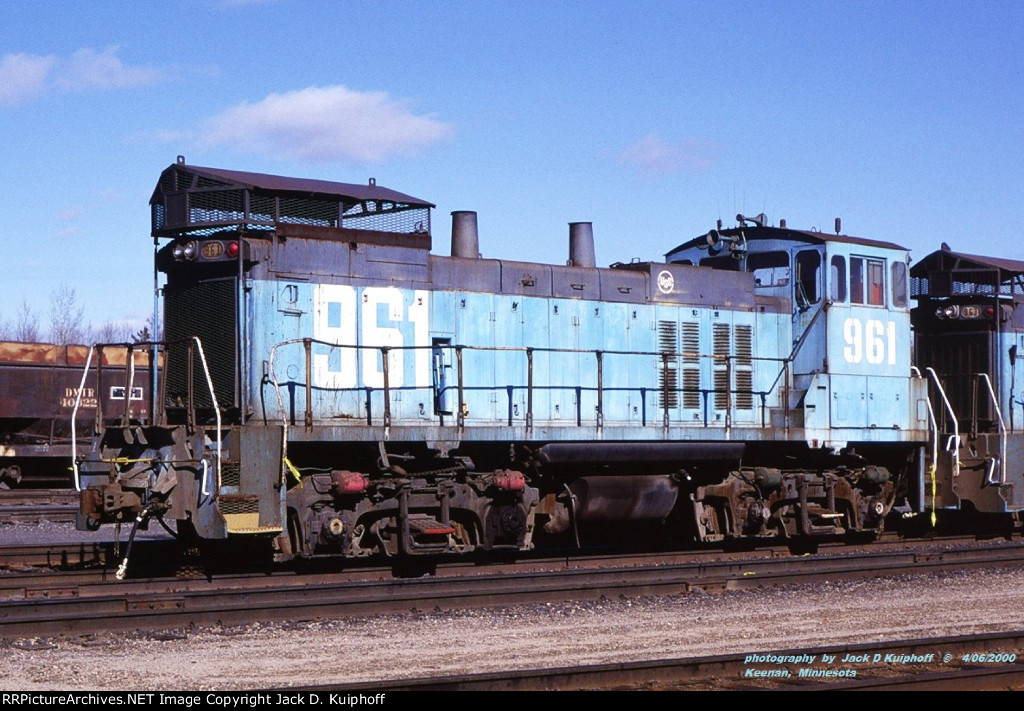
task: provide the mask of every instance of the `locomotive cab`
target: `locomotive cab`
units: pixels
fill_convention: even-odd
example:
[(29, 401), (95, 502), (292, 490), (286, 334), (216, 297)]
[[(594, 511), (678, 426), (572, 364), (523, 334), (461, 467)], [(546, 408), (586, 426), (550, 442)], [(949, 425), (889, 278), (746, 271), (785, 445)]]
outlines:
[[(782, 516), (787, 532), (823, 532), (841, 525), (849, 530), (879, 529), (891, 509), (905, 498), (920, 506), (919, 470), (923, 463), (920, 443), (928, 437), (925, 383), (911, 371), (907, 277), (908, 252), (898, 245), (839, 234), (839, 221), (835, 235), (770, 226), (763, 214), (751, 219), (738, 214), (739, 228), (718, 228), (667, 253), (667, 261), (750, 273), (757, 294), (770, 294), (785, 301), (789, 317), (774, 334), (782, 366), (779, 378), (786, 391), (784, 410), (773, 413), (773, 421), (791, 442), (786, 455), (792, 460), (819, 461), (820, 470), (813, 472), (779, 468), (775, 473), (749, 477), (760, 488), (773, 485), (778, 493), (771, 505), (776, 510), (790, 509)], [(735, 513), (741, 513), (742, 486), (733, 481), (710, 493), (729, 500)], [(765, 445), (747, 452), (772, 462), (785, 447)], [(808, 450), (797, 454), (792, 448), (792, 440), (802, 441)]]
[(924, 400), (924, 392), (910, 371), (910, 317), (908, 299), (908, 251), (898, 245), (837, 234), (832, 235), (764, 225), (765, 217), (745, 218), (740, 214), (741, 228), (711, 231), (708, 236), (684, 244), (666, 255), (669, 262), (688, 262), (719, 269), (750, 272), (758, 293), (771, 293), (787, 301), (791, 322), (777, 333), (780, 348), (786, 353), (790, 388), (787, 418), (802, 431), (810, 446), (842, 450), (850, 443), (892, 440), (915, 440), (928, 431), (928, 421), (911, 404)]

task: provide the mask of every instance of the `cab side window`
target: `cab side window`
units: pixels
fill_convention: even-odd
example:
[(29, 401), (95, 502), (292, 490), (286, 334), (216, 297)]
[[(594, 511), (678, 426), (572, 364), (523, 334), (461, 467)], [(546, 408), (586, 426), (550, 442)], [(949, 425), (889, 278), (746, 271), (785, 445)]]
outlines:
[(797, 253), (796, 258), (796, 278), (797, 298), (798, 302), (808, 305), (816, 303), (820, 300), (819, 275), (821, 268), (821, 254), (815, 250), (805, 250)]
[(783, 286), (789, 283), (790, 274), (789, 263), (789, 255), (786, 251), (755, 252), (748, 256), (746, 264), (747, 271), (753, 273), (755, 278), (755, 285), (760, 287), (773, 286)]
[(906, 307), (908, 303), (907, 278), (907, 265), (903, 262), (895, 261), (892, 265), (892, 298), (893, 306), (898, 307)]
[(836, 255), (831, 258), (830, 283), (830, 299), (834, 302), (842, 303), (846, 301), (847, 295), (846, 266), (845, 257)]
[(879, 260), (867, 260), (867, 278), (868, 292), (867, 296), (869, 305), (885, 306), (885, 276), (884, 263)]
[(854, 257), (850, 258), (850, 293), (851, 303), (881, 306), (885, 306), (885, 272), (883, 260)]

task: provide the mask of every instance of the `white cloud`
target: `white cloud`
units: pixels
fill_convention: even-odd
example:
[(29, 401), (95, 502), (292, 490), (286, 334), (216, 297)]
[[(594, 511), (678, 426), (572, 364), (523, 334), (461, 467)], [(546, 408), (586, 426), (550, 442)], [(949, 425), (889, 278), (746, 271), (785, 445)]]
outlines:
[(86, 48), (76, 51), (70, 58), (62, 59), (52, 55), (7, 54), (0, 58), (0, 106), (11, 106), (21, 104), (42, 95), (52, 89), (64, 91), (101, 90), (105, 91), (152, 85), (167, 79), (167, 72), (156, 68), (127, 66), (117, 55), (118, 49), (115, 45), (102, 51)]
[(393, 156), (409, 156), (452, 135), (452, 127), (430, 115), (415, 115), (407, 108), (407, 102), (393, 100), (384, 92), (358, 92), (339, 85), (327, 87), (312, 87), (280, 94), (272, 94), (258, 102), (237, 105), (208, 120), (202, 130), (203, 141), (208, 144), (229, 146), (242, 153), (265, 153), (282, 158), (318, 162), (344, 161), (359, 162), (377, 162)]
[(660, 175), (676, 172), (683, 169), (697, 173), (704, 173), (717, 161), (717, 144), (712, 141), (700, 139), (690, 139), (674, 142), (666, 141), (653, 134), (649, 134), (626, 148), (619, 155), (619, 159), (623, 162), (638, 166), (643, 173), (650, 175)]
[(164, 72), (151, 67), (127, 67), (117, 55), (118, 47), (112, 46), (100, 52), (90, 48), (81, 49), (75, 52), (68, 61), (62, 63), (56, 83), (63, 89), (74, 90), (94, 89), (110, 90), (154, 85), (164, 78)]
[(50, 74), (57, 61), (56, 57), (24, 54), (9, 54), (0, 58), (0, 105), (16, 105), (36, 97), (45, 91)]

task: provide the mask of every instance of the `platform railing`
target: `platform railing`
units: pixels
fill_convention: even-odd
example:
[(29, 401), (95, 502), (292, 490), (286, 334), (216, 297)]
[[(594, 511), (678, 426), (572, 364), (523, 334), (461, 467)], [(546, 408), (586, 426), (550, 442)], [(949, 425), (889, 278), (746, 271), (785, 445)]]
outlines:
[[(315, 392), (363, 393), (368, 427), (377, 421), (373, 406), (373, 395), (379, 392), (384, 396), (380, 421), (387, 439), (393, 421), (392, 393), (414, 390), (432, 389), (434, 414), (443, 427), (446, 416), (454, 415), (456, 427), (464, 429), (468, 416), (468, 396), (474, 392), (505, 392), (508, 400), (507, 424), (512, 427), (520, 416), (528, 432), (533, 428), (537, 415), (535, 405), (537, 394), (569, 390), (575, 393), (576, 425), (592, 424), (600, 431), (607, 422), (606, 397), (616, 393), (636, 393), (642, 401), (638, 411), (643, 428), (653, 423), (648, 416), (648, 397), (660, 396), (661, 426), (666, 429), (672, 425), (674, 411), (682, 409), (678, 404), (681, 396), (689, 394), (700, 397), (701, 426), (732, 428), (738, 411), (760, 411), (762, 427), (766, 426), (770, 397), (788, 385), (788, 359), (686, 352), (594, 350), (554, 348), (456, 345), (378, 346), (338, 344), (310, 338), (300, 338), (277, 343), (270, 351), (267, 374), (284, 421), (286, 442), (289, 428), (297, 425), (299, 414), (286, 406), (283, 390), (286, 385), (292, 392), (292, 408), (295, 404), (295, 391), (303, 390), (302, 424), (307, 431), (313, 427)], [(381, 387), (332, 387), (313, 384), (313, 358), (315, 346), (330, 349), (356, 350), (364, 357), (380, 357)], [(392, 354), (420, 350), (454, 353), (455, 384), (403, 386), (392, 386)], [(467, 377), (467, 359), (473, 353), (522, 354), (526, 383), (478, 383)], [(593, 357), (592, 381), (564, 385), (537, 383), (537, 358), (539, 354)], [(727, 387), (670, 387), (668, 372), (682, 373), (682, 359), (718, 364)], [(632, 370), (634, 365), (651, 365), (653, 382), (649, 385), (609, 386), (607, 382), (610, 359), (622, 357), (631, 362), (626, 367)], [(782, 377), (776, 377), (769, 390), (741, 389), (734, 385), (738, 361), (754, 380), (757, 362), (775, 362)], [(299, 345), (303, 348), (305, 382), (296, 382), (294, 377), (283, 384), (276, 370), (281, 349)], [(593, 419), (584, 416), (582, 402), (584, 393), (593, 397), (595, 403)], [(458, 397), (454, 412), (436, 407), (452, 392)], [(525, 412), (520, 415), (515, 395), (525, 391)], [(750, 397), (751, 408), (737, 406), (739, 395)], [(725, 419), (721, 424), (712, 422), (711, 412), (721, 412)], [(719, 395), (725, 400), (722, 406), (712, 406), (712, 399)], [(712, 378), (716, 366), (711, 365)]]
[[(985, 384), (992, 406), (997, 417), (1000, 446), (1000, 463), (998, 479), (994, 478), (995, 467), (990, 467), (986, 475), (986, 482), (994, 485), (1006, 482), (1006, 461), (1007, 431), (1000, 407), (990, 379), (987, 373), (975, 373), (975, 382), (979, 380)], [(972, 430), (975, 434), (978, 430), (977, 419), (977, 405), (972, 414)], [(977, 396), (974, 401), (977, 402)]]
[[(945, 406), (946, 411), (949, 415), (953, 429), (953, 433), (947, 441), (945, 447), (946, 451), (952, 452), (958, 451), (960, 444), (958, 418), (942, 385), (934, 369), (928, 366), (925, 370), (931, 378)], [(955, 472), (958, 472), (958, 466)]]
[[(131, 406), (136, 368), (136, 356), (145, 348), (154, 345), (150, 343), (99, 343), (89, 348), (81, 380), (77, 389), (71, 415), (71, 437), (73, 478), (76, 490), (81, 491), (77, 452), (78, 437), (77, 426), (77, 414), (82, 405), (82, 399), (94, 358), (96, 362), (95, 401), (95, 415), (92, 435), (99, 435), (105, 426), (104, 399), (104, 351), (115, 349), (125, 351), (125, 377), (123, 385), (122, 406), (119, 425), (123, 427), (130, 426), (134, 418), (140, 426), (145, 426), (147, 422), (142, 416), (133, 418)], [(153, 422), (154, 412), (149, 413), (149, 424)], [(115, 382), (111, 387), (118, 387)]]
[[(159, 354), (166, 351), (167, 343), (149, 342), (131, 343), (97, 344), (90, 347), (72, 411), (71, 424), (73, 478), (76, 490), (81, 492), (81, 483), (77, 447), (76, 419), (94, 356), (96, 360), (96, 413), (93, 436), (101, 435), (106, 424), (103, 409), (103, 350), (111, 348), (125, 348), (127, 352), (122, 414), (119, 423), (120, 427), (129, 427), (135, 424), (141, 427), (153, 424), (158, 416), (158, 412), (150, 411), (148, 420), (132, 417), (131, 404), (135, 373), (135, 356), (147, 348), (158, 353), (158, 363), (150, 362), (150, 367), (159, 367)], [(216, 491), (220, 490), (222, 471), (222, 425), (221, 411), (216, 397), (211, 374), (200, 339), (194, 336), (188, 341), (188, 355), (189, 383), (187, 396), (188, 404), (188, 424), (190, 433), (194, 428), (196, 419), (192, 383), (193, 360), (197, 349), (211, 400), (217, 429), (216, 458)], [(208, 470), (205, 458), (203, 458), (203, 474), (201, 488), (204, 495), (209, 497), (208, 482)], [(151, 398), (151, 403), (158, 403), (155, 393)]]

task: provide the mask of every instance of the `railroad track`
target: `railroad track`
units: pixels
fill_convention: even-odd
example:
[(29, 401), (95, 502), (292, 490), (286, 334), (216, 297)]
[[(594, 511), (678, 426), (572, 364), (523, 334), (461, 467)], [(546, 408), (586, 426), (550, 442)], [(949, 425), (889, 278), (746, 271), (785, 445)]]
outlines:
[[(862, 545), (852, 545), (839, 541), (821, 542), (809, 550), (791, 550), (775, 541), (765, 541), (762, 545), (735, 550), (711, 545), (688, 550), (651, 550), (631, 553), (578, 551), (574, 549), (562, 551), (535, 551), (517, 554), (515, 565), (582, 567), (668, 564), (716, 560), (748, 560), (760, 558), (789, 558), (795, 555), (807, 555), (813, 552), (828, 555), (847, 555), (862, 552), (877, 553), (883, 551), (912, 552), (917, 555), (943, 554), (956, 555), (956, 551), (976, 547), (987, 540), (990, 548), (1024, 545), (1024, 538), (997, 537), (984, 539), (971, 535), (908, 539), (888, 534), (877, 541)], [(124, 552), (128, 527), (127, 523), (119, 543), (106, 537), (100, 540), (71, 540), (67, 542), (33, 543), (0, 546), (0, 570), (15, 571), (35, 567), (51, 568), (55, 570), (118, 565)], [(141, 534), (135, 543), (132, 570), (177, 556), (180, 544), (153, 525), (154, 536), (145, 537)], [(469, 556), (458, 558), (446, 556), (432, 559), (426, 557), (413, 561), (407, 572), (416, 576), (477, 568), (494, 569), (502, 564), (490, 559), (479, 559)], [(372, 558), (338, 564), (329, 562), (310, 565), (358, 567), (376, 563)], [(385, 558), (378, 558), (381, 569), (394, 570), (392, 562)], [(68, 536), (73, 537), (80, 533), (69, 529)], [(239, 554), (230, 556), (232, 560), (238, 561)]]
[(473, 567), (471, 562), (440, 569), (432, 576), (408, 579), (392, 577), (389, 568), (371, 567), (341, 572), (226, 575), (204, 576), (194, 569), (189, 577), (175, 576), (114, 581), (108, 568), (80, 573), (81, 579), (39, 577), (15, 573), (3, 577), (5, 601), (0, 606), (0, 636), (9, 638), (68, 634), (86, 634), (117, 629), (166, 629), (199, 625), (231, 625), (261, 621), (299, 620), (429, 609), (452, 609), (526, 603), (725, 591), (788, 584), (855, 579), (880, 575), (914, 574), (997, 566), (1020, 566), (1024, 556), (1024, 543), (1003, 541), (961, 549), (890, 550), (878, 549), (853, 554), (823, 553), (801, 556), (762, 555), (720, 558), (695, 556), (677, 563), (657, 556), (630, 556), (610, 567), (608, 559), (541, 559), (509, 566)]
[(0, 489), (0, 524), (49, 522), (54, 523), (73, 523), (79, 507), (78, 493), (72, 489)]
[[(766, 546), (737, 552), (715, 549), (600, 554), (569, 551), (556, 555), (546, 551), (523, 555), (515, 562), (480, 561), (472, 557), (428, 559), (419, 560), (412, 569), (402, 569), (386, 558), (346, 561), (343, 568), (348, 575), (361, 571), (384, 577), (449, 576), (494, 571), (510, 574), (532, 570), (614, 567), (721, 564), (732, 561), (750, 564), (757, 560), (790, 559), (794, 554), (777, 546)], [(67, 583), (71, 574), (84, 583), (109, 580), (113, 570), (121, 563), (126, 547), (125, 541), (98, 541), (0, 546), (0, 571), (34, 576), (41, 582)], [(985, 549), (998, 558), (1019, 553), (1024, 559), (1024, 539), (1018, 542), (1001, 539), (983, 544), (974, 537), (963, 536), (932, 541), (907, 541), (893, 537), (865, 546), (848, 546), (837, 542), (821, 546), (821, 557), (848, 557), (865, 553), (876, 556), (883, 552), (898, 559), (909, 553), (919, 560), (938, 557), (943, 560), (955, 560), (958, 555), (974, 555)], [(119, 582), (123, 590), (135, 578), (181, 577), (181, 566), (196, 568), (197, 560), (189, 558), (179, 542), (169, 536), (136, 540), (127, 582)], [(234, 555), (228, 560), (209, 560), (202, 573), (215, 577), (245, 569), (260, 575), (290, 570), (292, 566), (258, 562), (258, 558)], [(343, 569), (337, 563), (326, 562), (305, 564), (306, 573), (318, 570), (337, 571)], [(4, 583), (0, 577), (0, 592)]]

